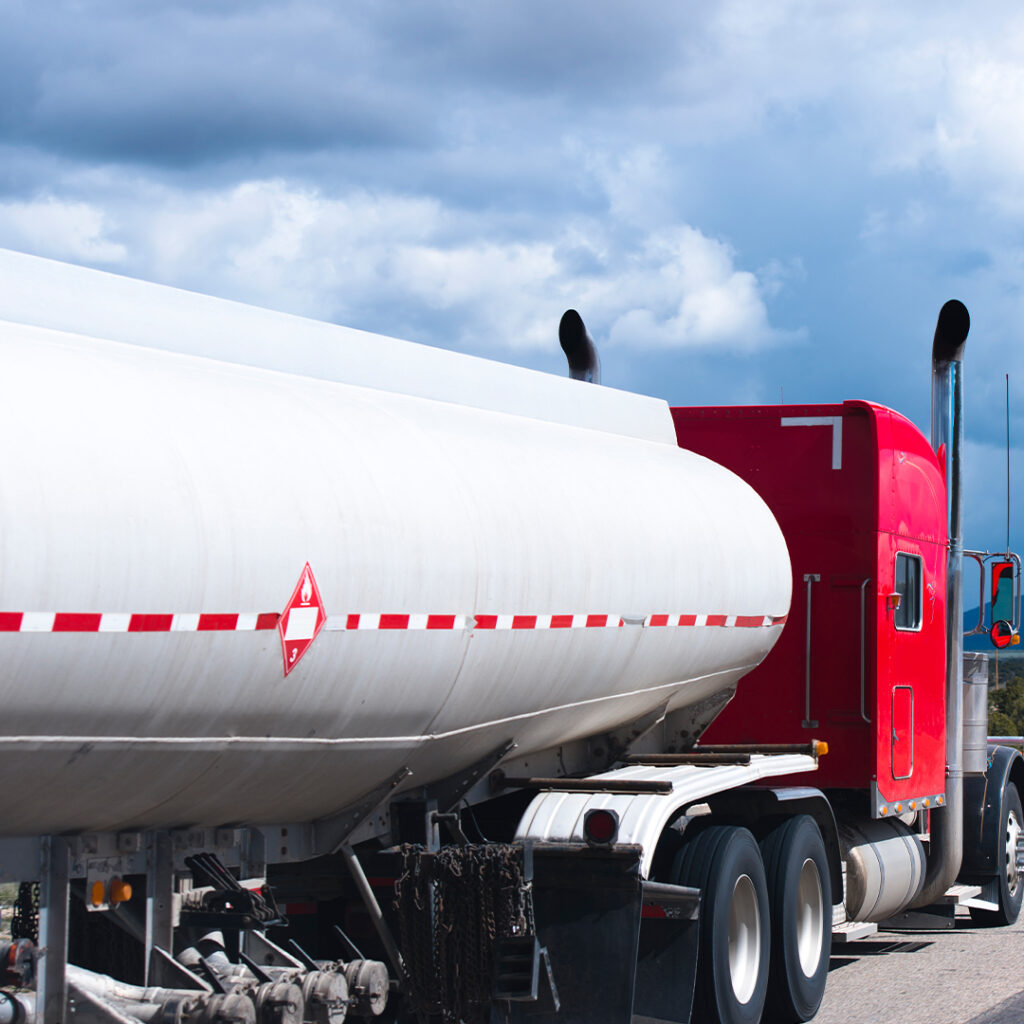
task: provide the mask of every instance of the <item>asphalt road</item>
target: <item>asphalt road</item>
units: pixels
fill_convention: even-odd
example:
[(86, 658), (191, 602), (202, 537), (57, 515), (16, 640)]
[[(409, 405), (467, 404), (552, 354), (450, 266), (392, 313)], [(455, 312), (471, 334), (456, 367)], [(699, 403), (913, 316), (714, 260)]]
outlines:
[(963, 910), (958, 912), (955, 931), (924, 933), (881, 932), (864, 941), (834, 947), (826, 995), (814, 1024), (1024, 1024), (1024, 915), (1015, 926), (999, 929), (976, 928)]

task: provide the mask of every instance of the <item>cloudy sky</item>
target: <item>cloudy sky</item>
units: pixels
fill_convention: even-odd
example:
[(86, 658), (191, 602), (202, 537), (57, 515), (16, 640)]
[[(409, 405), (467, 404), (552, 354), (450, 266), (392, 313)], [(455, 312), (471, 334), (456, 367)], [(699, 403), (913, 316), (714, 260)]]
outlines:
[[(1024, 359), (1019, 341), (1024, 304), (1024, 9), (996, 0), (974, 14), (961, 3), (804, 0), (618, 3), (601, 0), (352, 0), (0, 0), (0, 245), (561, 373), (556, 324), (565, 307), (579, 308), (601, 350), (605, 383), (661, 396), (677, 404), (875, 399), (928, 424), (930, 335), (943, 300), (960, 297), (973, 314), (967, 373), (972, 465), (968, 544), (997, 547), (1005, 543), (1003, 381), (1010, 372), (1014, 443), (1024, 445)], [(1024, 524), (1024, 488), (1013, 499)]]

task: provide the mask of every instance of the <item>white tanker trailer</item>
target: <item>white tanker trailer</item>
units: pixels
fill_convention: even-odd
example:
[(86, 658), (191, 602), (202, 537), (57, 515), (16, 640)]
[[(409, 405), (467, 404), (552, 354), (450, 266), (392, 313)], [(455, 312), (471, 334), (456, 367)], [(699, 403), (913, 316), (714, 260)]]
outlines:
[[(414, 786), (452, 775), (508, 740), (523, 754), (609, 731), (665, 705), (670, 710), (728, 690), (771, 649), (790, 603), (790, 572), (784, 539), (770, 512), (748, 485), (708, 460), (678, 448), (667, 406), (622, 394), (620, 417), (632, 432), (598, 430), (572, 407), (596, 392), (567, 400), (555, 423), (526, 412), (585, 387), (517, 370), (513, 379), (527, 409), (479, 407), (476, 380), (495, 371), (489, 364), (433, 349), (421, 355), (420, 395), (363, 386), (359, 366), (379, 339), (343, 331), (320, 340), (321, 328), (290, 317), (280, 339), (286, 350), (329, 343), (338, 380), (322, 380), (89, 337), (88, 317), (76, 333), (16, 321), (0, 304), (1, 430), (11, 440), (0, 485), (4, 551), (0, 588), (0, 695), (6, 710), (0, 742), (0, 770), (20, 781), (0, 792), (0, 826), (8, 835), (272, 823), (317, 819), (355, 802), (407, 766)], [(24, 258), (20, 295), (49, 294), (46, 310), (64, 307), (63, 267)], [(652, 615), (723, 615), (757, 625), (731, 629), (643, 628)], [(225, 348), (245, 351), (247, 308), (236, 326), (224, 319)], [(296, 585), (308, 578), (311, 603), (282, 616)], [(139, 285), (184, 310), (198, 301), (189, 294)], [(139, 316), (137, 342), (150, 343), (143, 307), (123, 314)], [(406, 345), (390, 341), (387, 358), (404, 362)], [(618, 394), (602, 390), (600, 404), (615, 404)]]
[[(831, 806), (819, 790), (749, 785), (814, 769), (825, 745), (814, 740), (693, 750), (695, 741), (782, 634), (794, 585), (786, 541), (770, 509), (746, 481), (680, 446), (665, 402), (3, 251), (0, 255), (0, 416), (6, 441), (0, 485), (0, 879), (22, 883), (7, 960), (13, 988), (0, 995), (0, 1021), (340, 1021), (348, 1014), (486, 1021), (491, 1012), (564, 1021), (691, 1020), (701, 1019), (757, 1021), (765, 1001), (791, 1021), (813, 1017), (824, 987), (833, 892), (842, 918), (842, 855), (878, 856), (861, 880), (893, 914), (920, 894), (925, 859), (891, 850), (919, 833), (894, 821), (842, 848)], [(562, 322), (569, 357), (593, 350), (576, 315)]]

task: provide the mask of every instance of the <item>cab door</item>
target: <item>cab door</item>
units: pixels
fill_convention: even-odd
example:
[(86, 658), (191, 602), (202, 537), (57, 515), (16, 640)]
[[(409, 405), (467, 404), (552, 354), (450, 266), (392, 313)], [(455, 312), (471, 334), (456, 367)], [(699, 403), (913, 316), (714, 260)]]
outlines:
[(893, 686), (891, 708), (891, 772), (894, 780), (909, 779), (913, 773), (914, 761), (914, 709), (913, 688), (908, 685)]

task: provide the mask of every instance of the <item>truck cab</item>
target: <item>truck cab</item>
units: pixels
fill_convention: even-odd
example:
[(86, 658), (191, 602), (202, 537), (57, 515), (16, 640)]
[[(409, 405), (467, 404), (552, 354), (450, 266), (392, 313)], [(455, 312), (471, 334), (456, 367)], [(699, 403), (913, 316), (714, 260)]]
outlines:
[(702, 737), (702, 743), (757, 743), (826, 740), (830, 751), (812, 781), (825, 790), (852, 789), (871, 793), (871, 817), (881, 818), (944, 803), (947, 531), (945, 465), (911, 421), (886, 407), (860, 400), (838, 405), (672, 408), (679, 444), (725, 465), (749, 483), (769, 505), (784, 533), (793, 567), (793, 602), (782, 638), (761, 664), (740, 682), (737, 696)]

